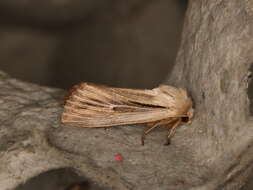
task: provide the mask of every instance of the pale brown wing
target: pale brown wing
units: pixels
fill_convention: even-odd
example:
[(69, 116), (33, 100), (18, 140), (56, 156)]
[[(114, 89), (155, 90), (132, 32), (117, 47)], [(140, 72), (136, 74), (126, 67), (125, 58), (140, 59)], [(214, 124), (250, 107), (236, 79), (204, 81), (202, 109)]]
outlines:
[(181, 88), (176, 88), (171, 86), (165, 85), (161, 85), (157, 88), (155, 88), (151, 90), (128, 89), (120, 88), (112, 88), (117, 94), (128, 99), (129, 101), (137, 103), (142, 103), (142, 104), (158, 106), (166, 108), (175, 109), (182, 106), (179, 104), (183, 104), (190, 102), (191, 102), (191, 100), (187, 94), (186, 90), (185, 90)]
[[(155, 97), (157, 93), (153, 93), (152, 90), (143, 90), (125, 89), (110, 88), (105, 86), (86, 83), (82, 83), (76, 86), (75, 86), (71, 93), (67, 99), (64, 107), (64, 111), (62, 115), (62, 123), (74, 126), (87, 127), (99, 127), (121, 125), (127, 124), (144, 123), (152, 122), (171, 118), (176, 116), (175, 110), (166, 108), (161, 105), (157, 105), (151, 101), (158, 99)], [(145, 100), (143, 103), (141, 100), (143, 96)], [(127, 93), (127, 90), (130, 90), (130, 93)], [(137, 97), (139, 93), (139, 97)]]

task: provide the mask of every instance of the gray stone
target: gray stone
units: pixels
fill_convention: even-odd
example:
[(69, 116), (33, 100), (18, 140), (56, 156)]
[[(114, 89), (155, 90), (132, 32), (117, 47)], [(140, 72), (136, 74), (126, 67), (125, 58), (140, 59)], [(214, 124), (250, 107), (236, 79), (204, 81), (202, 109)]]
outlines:
[[(140, 137), (144, 127), (139, 125), (94, 129), (78, 128), (61, 125), (60, 120), (63, 104), (64, 91), (41, 86), (16, 80), (3, 73), (0, 74), (0, 181), (2, 190), (20, 188), (28, 180), (47, 172), (63, 168), (69, 169), (82, 179), (89, 182), (96, 189), (145, 190), (143, 189), (161, 190), (165, 189), (176, 190), (188, 189), (193, 190), (235, 190), (251, 188), (245, 184), (252, 178), (253, 154), (253, 130), (252, 115), (249, 110), (251, 97), (248, 88), (252, 86), (249, 79), (250, 68), (253, 62), (252, 42), (252, 15), (247, 13), (251, 10), (244, 1), (231, 0), (205, 1), (190, 1), (186, 17), (181, 45), (174, 68), (164, 83), (187, 88), (194, 100), (195, 112), (193, 123), (189, 126), (181, 126), (173, 138), (170, 146), (162, 146), (166, 135), (163, 129), (156, 130), (147, 137), (145, 146), (141, 146)], [(120, 163), (113, 158), (119, 153), (123, 155), (123, 159)]]

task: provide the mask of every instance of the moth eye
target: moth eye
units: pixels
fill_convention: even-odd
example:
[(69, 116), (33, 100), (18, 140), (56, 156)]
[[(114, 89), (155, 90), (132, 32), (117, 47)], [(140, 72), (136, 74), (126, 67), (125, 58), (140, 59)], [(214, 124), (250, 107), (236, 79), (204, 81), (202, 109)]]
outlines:
[(189, 117), (182, 117), (181, 120), (182, 122), (187, 123), (189, 122)]

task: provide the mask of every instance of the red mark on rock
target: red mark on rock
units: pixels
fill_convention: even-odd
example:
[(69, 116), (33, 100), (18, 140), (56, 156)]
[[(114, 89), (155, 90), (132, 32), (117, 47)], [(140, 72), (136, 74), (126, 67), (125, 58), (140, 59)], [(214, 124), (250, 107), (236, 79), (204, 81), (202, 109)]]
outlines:
[(123, 159), (123, 155), (121, 154), (117, 154), (117, 156), (116, 154), (114, 158), (115, 160), (116, 161), (121, 162)]

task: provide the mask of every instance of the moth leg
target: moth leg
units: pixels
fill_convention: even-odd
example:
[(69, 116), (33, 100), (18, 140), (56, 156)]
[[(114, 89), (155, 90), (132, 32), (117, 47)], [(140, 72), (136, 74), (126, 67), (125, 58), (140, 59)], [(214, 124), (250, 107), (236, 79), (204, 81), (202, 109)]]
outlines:
[(181, 123), (181, 119), (178, 119), (172, 126), (172, 128), (171, 126), (168, 132), (168, 134), (166, 142), (164, 145), (169, 145), (170, 143), (170, 138), (174, 135), (175, 131), (175, 130), (179, 125)]
[(145, 136), (151, 131), (160, 125), (161, 122), (159, 122), (157, 123), (145, 131), (144, 130), (143, 134), (141, 138), (141, 142), (143, 146), (144, 144)]

